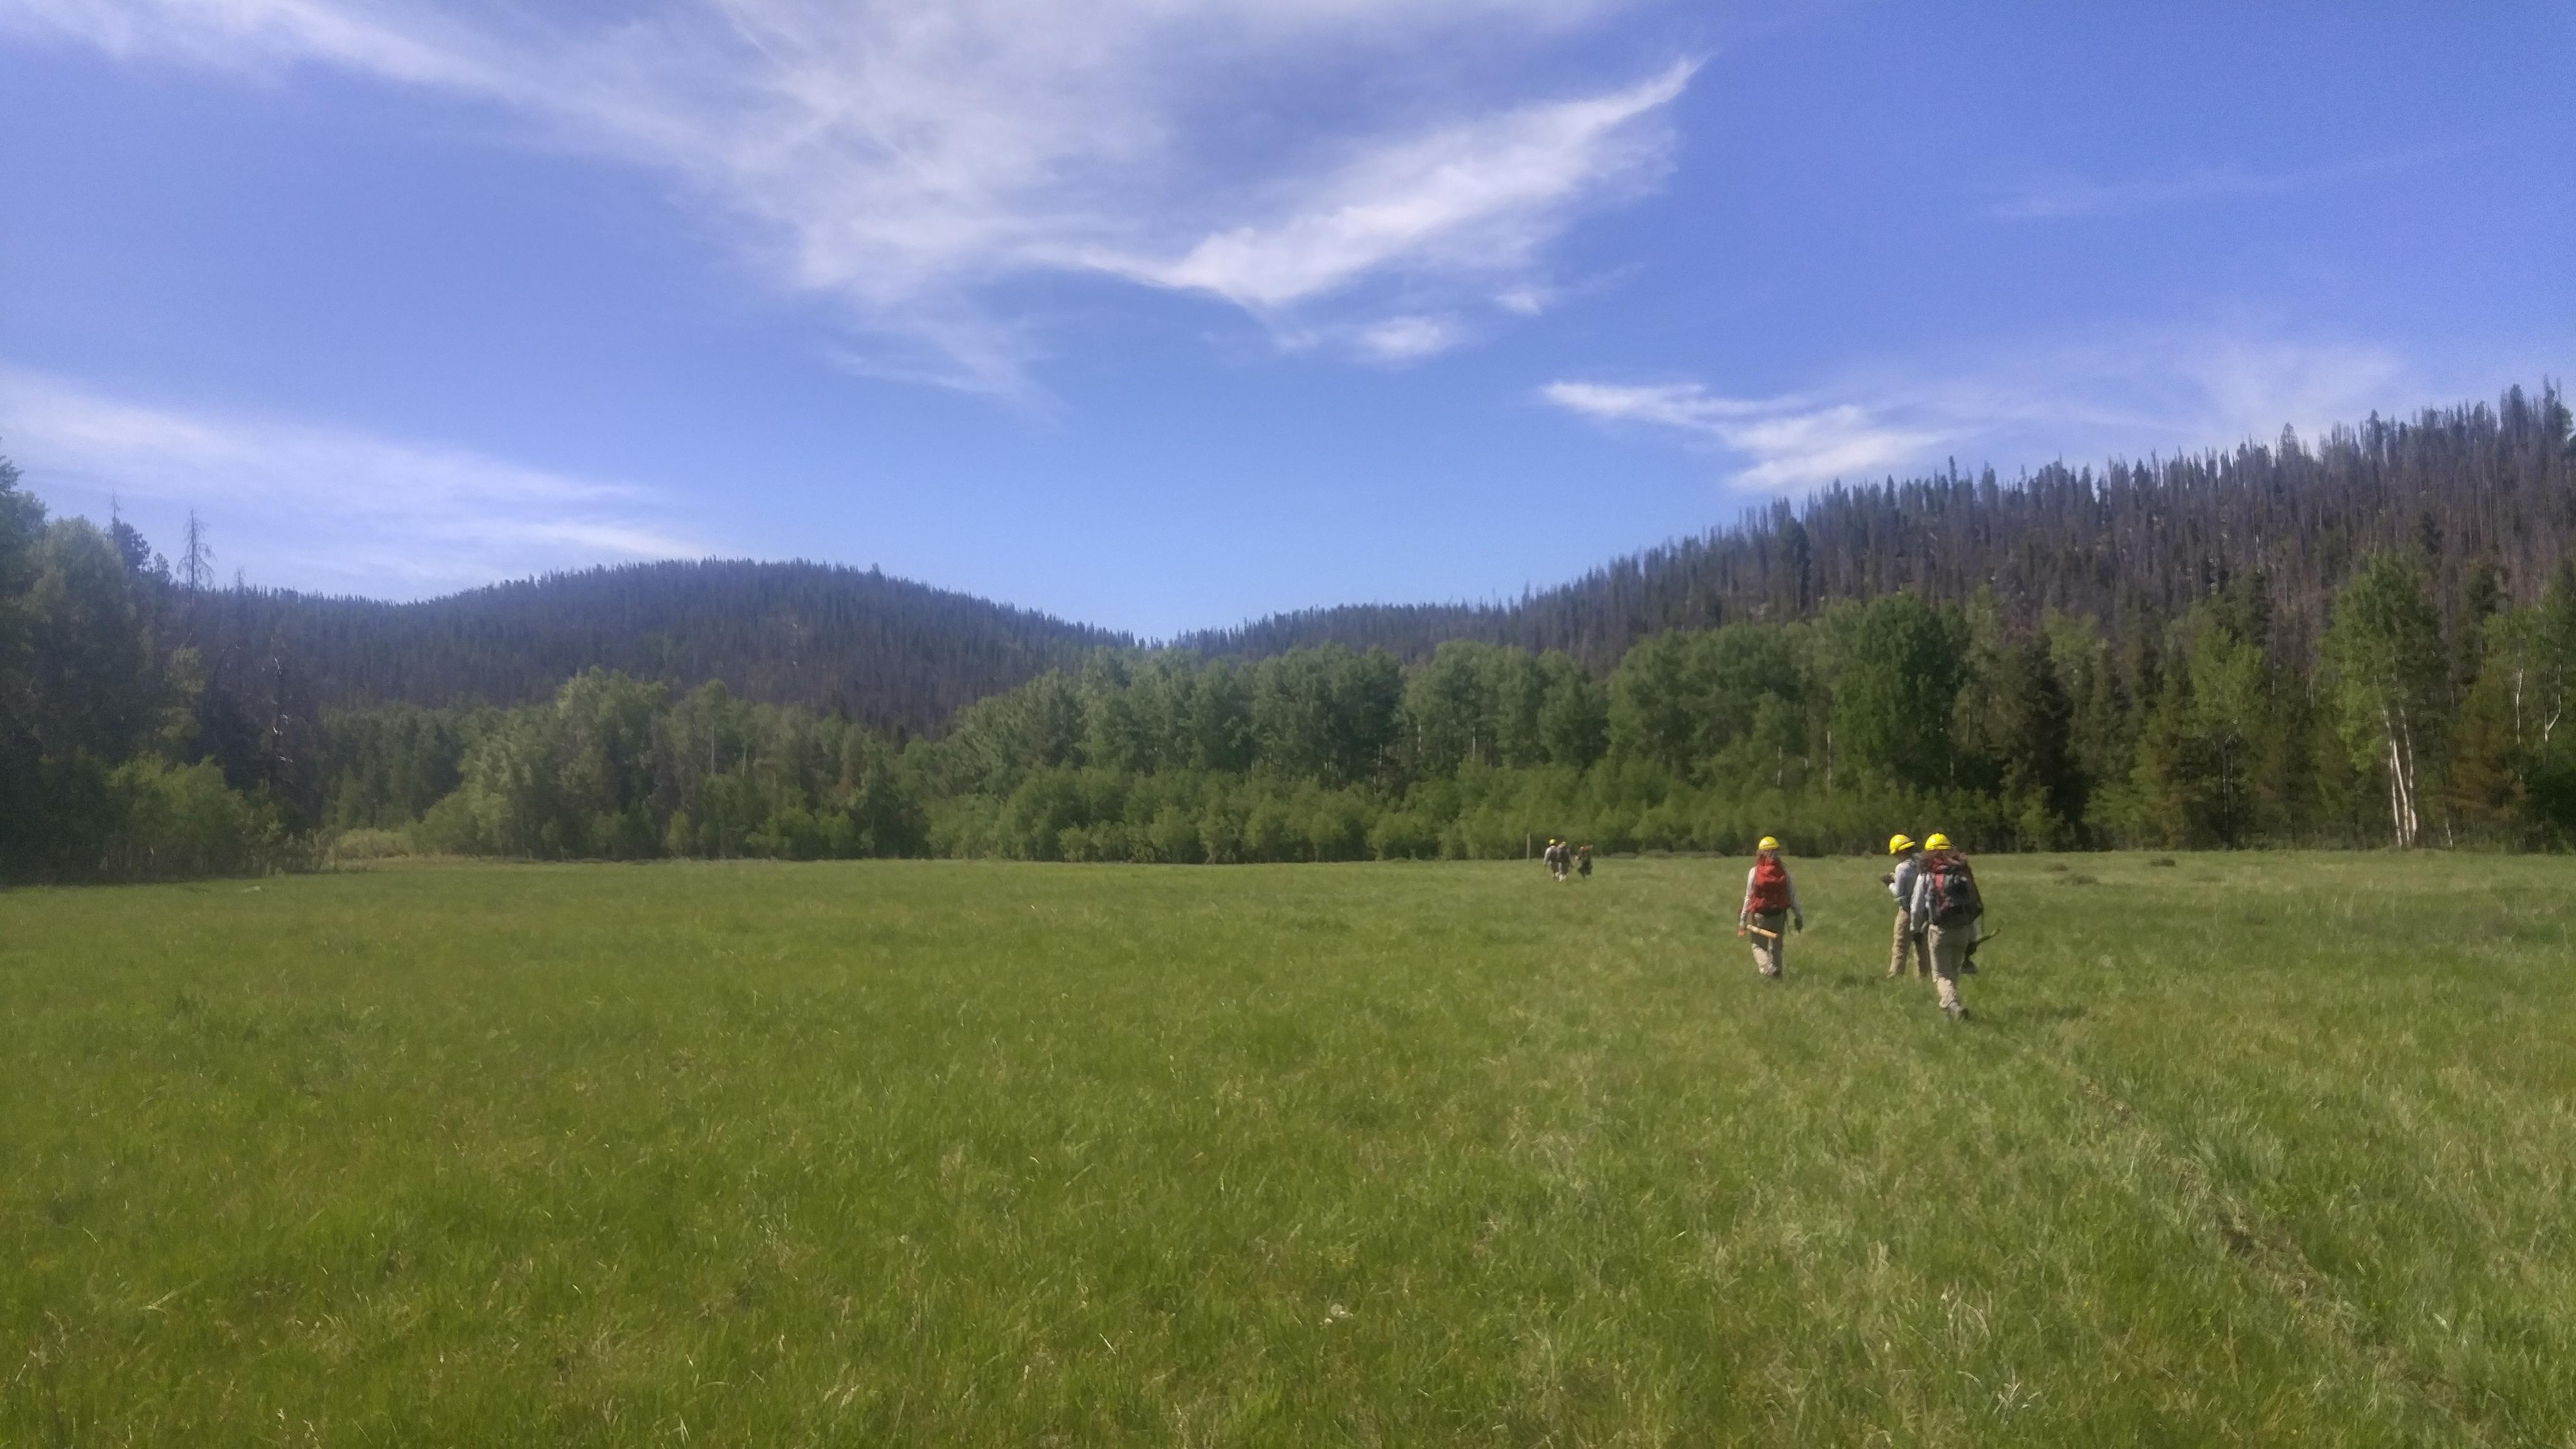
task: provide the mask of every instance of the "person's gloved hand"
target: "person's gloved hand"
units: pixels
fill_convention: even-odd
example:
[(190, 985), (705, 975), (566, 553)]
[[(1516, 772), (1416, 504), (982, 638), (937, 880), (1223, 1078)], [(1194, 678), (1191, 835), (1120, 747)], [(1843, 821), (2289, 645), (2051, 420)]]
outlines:
[(1802, 934), (1804, 927), (1803, 914), (1793, 914), (1793, 928)]

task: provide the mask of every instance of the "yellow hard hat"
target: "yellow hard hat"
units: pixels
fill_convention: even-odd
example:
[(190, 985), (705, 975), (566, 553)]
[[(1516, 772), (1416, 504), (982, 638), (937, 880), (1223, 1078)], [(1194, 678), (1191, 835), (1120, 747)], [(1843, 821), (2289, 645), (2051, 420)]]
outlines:
[(1888, 843), (1888, 853), (1892, 855), (1902, 854), (1917, 848), (1916, 843), (1908, 836), (1901, 832), (1892, 836)]
[(1951, 843), (1946, 834), (1936, 832), (1927, 838), (1925, 844), (1929, 849), (1940, 850), (1951, 848)]
[(1766, 835), (1760, 839), (1757, 845), (1757, 851), (1777, 851), (1780, 847), (1780, 842), (1774, 837)]

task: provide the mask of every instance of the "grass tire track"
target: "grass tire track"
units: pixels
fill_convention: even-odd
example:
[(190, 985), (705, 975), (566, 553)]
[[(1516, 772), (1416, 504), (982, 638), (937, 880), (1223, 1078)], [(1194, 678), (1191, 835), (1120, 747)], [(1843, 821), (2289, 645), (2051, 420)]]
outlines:
[(2111, 1127), (2147, 1149), (2167, 1174), (2221, 1253), (2271, 1288), (2305, 1320), (2357, 1356), (2380, 1366), (2411, 1391), (2417, 1402), (2481, 1446), (2495, 1443), (2469, 1407), (2467, 1390), (2433, 1368), (2418, 1362), (2403, 1346), (2366, 1328), (2368, 1317), (2318, 1268), (2314, 1267), (2288, 1230), (2214, 1181), (2202, 1163), (2180, 1148), (2168, 1128), (2118, 1095), (2073, 1060), (2024, 1034), (2006, 1029), (1995, 1033), (2030, 1057), (2061, 1073), (2086, 1100), (2096, 1104)]

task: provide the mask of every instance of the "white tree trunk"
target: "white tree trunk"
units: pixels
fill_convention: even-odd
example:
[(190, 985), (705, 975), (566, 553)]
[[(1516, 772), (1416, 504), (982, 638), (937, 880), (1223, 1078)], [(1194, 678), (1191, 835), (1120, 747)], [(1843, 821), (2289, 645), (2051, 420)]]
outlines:
[(2406, 714), (2398, 711), (2398, 760), (2406, 764), (2406, 848), (2414, 848), (2424, 836), (2424, 819), (2415, 808), (2425, 801), (2420, 782), (2416, 777), (2416, 762), (2414, 758), (2414, 732), (2406, 721)]
[(2397, 846), (2401, 849), (2413, 849), (2418, 837), (2418, 818), (2415, 774), (2406, 730), (2393, 711), (2383, 705), (2383, 720), (2387, 741), (2392, 824)]

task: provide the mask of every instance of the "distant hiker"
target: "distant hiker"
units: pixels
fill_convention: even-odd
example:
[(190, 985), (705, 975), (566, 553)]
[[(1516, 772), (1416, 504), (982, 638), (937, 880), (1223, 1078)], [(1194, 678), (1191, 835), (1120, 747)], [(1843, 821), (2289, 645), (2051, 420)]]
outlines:
[(1587, 843), (1578, 847), (1576, 854), (1576, 868), (1579, 875), (1588, 882), (1593, 870), (1593, 848)]
[(1553, 880), (1561, 884), (1567, 879), (1570, 851), (1565, 843), (1552, 837), (1543, 855)]
[(1737, 931), (1739, 937), (1751, 936), (1754, 961), (1762, 977), (1775, 980), (1782, 978), (1785, 959), (1784, 927), (1793, 923), (1796, 930), (1803, 931), (1803, 914), (1792, 879), (1779, 856), (1780, 844), (1775, 837), (1765, 836), (1758, 842), (1755, 862), (1748, 875)]
[(1932, 976), (1932, 967), (1923, 932), (1913, 924), (1910, 898), (1920, 867), (1921, 851), (1912, 838), (1900, 832), (1889, 839), (1888, 852), (1898, 860), (1891, 874), (1882, 877), (1896, 904), (1888, 978), (1901, 979), (1906, 975), (1909, 959), (1918, 977)]
[(1927, 848), (1917, 864), (1908, 908), (1914, 930), (1925, 932), (1941, 1010), (1954, 1021), (1966, 1020), (1970, 1014), (1959, 997), (1957, 978), (1965, 971), (1982, 929), (1982, 899), (1967, 858), (1942, 833), (1934, 833), (1925, 843)]

